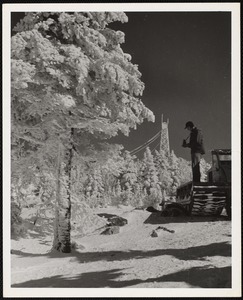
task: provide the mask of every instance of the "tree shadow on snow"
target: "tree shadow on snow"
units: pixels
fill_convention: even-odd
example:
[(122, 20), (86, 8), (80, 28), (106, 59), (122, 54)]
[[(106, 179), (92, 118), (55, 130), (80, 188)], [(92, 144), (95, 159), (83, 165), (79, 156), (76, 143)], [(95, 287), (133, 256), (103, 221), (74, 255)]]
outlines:
[(149, 217), (144, 221), (144, 224), (160, 224), (179, 223), (185, 223), (204, 222), (209, 222), (226, 221), (228, 220), (226, 216), (223, 215), (219, 216), (183, 216), (167, 217), (161, 216), (161, 212), (153, 212), (155, 213), (151, 213)]
[(67, 277), (59, 275), (38, 279), (28, 281), (12, 285), (13, 288), (23, 287), (30, 288), (38, 287), (55, 288), (103, 288), (107, 287), (114, 288), (124, 288), (146, 283), (161, 283), (166, 282), (175, 283), (176, 288), (176, 283), (183, 282), (187, 283), (190, 287), (201, 288), (231, 288), (231, 267), (216, 268), (208, 266), (197, 267), (153, 278), (149, 278), (145, 280), (138, 279), (126, 280), (122, 280), (123, 273), (121, 269), (116, 269), (105, 271), (84, 273), (71, 277)]
[(182, 249), (160, 249), (145, 251), (138, 250), (124, 251), (114, 251), (92, 252), (82, 252), (74, 251), (68, 254), (56, 252), (51, 252), (43, 254), (38, 254), (23, 252), (19, 250), (11, 250), (12, 254), (21, 256), (22, 257), (33, 257), (44, 256), (52, 258), (69, 257), (73, 257), (73, 259), (80, 263), (84, 263), (100, 261), (119, 261), (135, 259), (151, 258), (154, 257), (167, 255), (172, 256), (180, 260), (198, 260), (207, 261), (208, 257), (218, 256), (231, 257), (231, 245), (227, 242), (221, 242), (219, 243), (214, 243), (206, 245), (186, 248)]
[(122, 287), (121, 282), (113, 281), (118, 278), (122, 275), (122, 270), (118, 269), (114, 269), (112, 270), (103, 271), (97, 272), (90, 272), (78, 275), (71, 277), (67, 277), (58, 275), (51, 277), (41, 278), (43, 279), (32, 280), (22, 283), (12, 285), (12, 287), (50, 287), (75, 288), (90, 288), (97, 287), (95, 288), (112, 287)]
[(231, 267), (224, 267), (220, 268), (207, 266), (201, 267), (194, 267), (190, 269), (185, 270), (170, 274), (162, 276), (156, 279), (154, 278), (150, 280), (155, 280), (158, 282), (186, 282), (194, 287), (205, 288), (231, 288)]

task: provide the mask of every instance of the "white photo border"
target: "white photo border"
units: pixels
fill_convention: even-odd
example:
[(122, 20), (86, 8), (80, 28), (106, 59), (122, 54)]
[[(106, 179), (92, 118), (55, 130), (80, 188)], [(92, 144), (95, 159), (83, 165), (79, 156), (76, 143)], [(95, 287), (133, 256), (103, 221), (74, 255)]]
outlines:
[[(241, 296), (241, 124), (240, 83), (240, 3), (185, 3), (182, 2), (178, 3), (85, 3), (49, 4), (43, 3), (39, 4), (35, 3), (21, 4), (3, 4), (3, 44), (3, 101), (3, 201), (3, 292), (4, 297), (104, 297), (237, 297)], [(215, 289), (186, 289), (182, 288), (178, 289), (149, 289), (131, 288), (121, 289), (107, 288), (103, 289), (75, 288), (70, 289), (54, 288), (11, 288), (10, 257), (10, 188), (11, 165), (10, 154), (11, 149), (10, 144), (10, 52), (11, 30), (11, 12), (27, 12), (29, 11), (101, 11), (148, 12), (181, 12), (185, 11), (202, 12), (209, 12), (214, 11), (231, 12), (232, 21), (231, 25), (232, 41), (232, 79), (231, 108), (232, 164), (232, 265), (232, 288)]]

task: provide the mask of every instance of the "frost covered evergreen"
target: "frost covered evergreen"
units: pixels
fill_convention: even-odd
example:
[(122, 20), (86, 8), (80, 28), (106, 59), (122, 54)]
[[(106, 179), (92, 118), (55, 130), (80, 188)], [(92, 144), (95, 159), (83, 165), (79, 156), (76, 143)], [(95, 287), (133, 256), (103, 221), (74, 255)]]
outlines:
[(103, 180), (101, 172), (101, 171), (99, 168), (94, 170), (93, 174), (91, 174), (89, 175), (87, 184), (85, 188), (85, 193), (87, 197), (88, 201), (88, 205), (89, 203), (91, 208), (99, 204), (102, 204), (102, 199), (104, 192), (104, 187)]
[(159, 180), (159, 175), (154, 162), (154, 158), (148, 146), (145, 151), (141, 167), (140, 174), (143, 184), (143, 190), (148, 196), (148, 204), (156, 206), (161, 202), (161, 196), (162, 198), (161, 189), (161, 184)]
[(191, 161), (188, 161), (182, 158), (178, 158), (178, 162), (177, 160), (178, 166), (178, 175), (180, 182), (180, 184), (183, 184), (187, 182), (192, 180), (192, 172)]
[(202, 182), (206, 182), (208, 180), (207, 173), (211, 167), (211, 164), (207, 163), (203, 157), (200, 162), (200, 168), (201, 176), (201, 180)]
[(178, 159), (175, 154), (173, 150), (172, 150), (170, 155), (169, 158), (170, 167), (171, 177), (172, 182), (171, 185), (171, 190), (172, 194), (176, 195), (176, 190), (179, 185), (180, 185), (179, 172)]
[(165, 194), (170, 194), (172, 182), (173, 182), (171, 177), (170, 166), (169, 156), (164, 152), (166, 151), (161, 150), (160, 152), (156, 151), (155, 152), (155, 164), (158, 171), (159, 177), (159, 179), (161, 183), (162, 190), (163, 190), (167, 193)]
[(72, 180), (72, 161), (75, 151), (79, 151), (86, 144), (81, 142), (89, 139), (90, 135), (100, 139), (112, 137), (120, 131), (128, 136), (130, 127), (136, 129), (137, 124), (141, 124), (144, 119), (154, 121), (154, 114), (144, 106), (140, 99), (144, 89), (144, 84), (140, 79), (141, 75), (136, 65), (132, 64), (130, 55), (124, 53), (120, 45), (124, 42), (124, 33), (107, 28), (113, 21), (128, 22), (127, 16), (121, 12), (87, 12), (83, 13), (47, 12), (27, 13), (15, 28), (16, 33), (11, 39), (11, 61), (12, 153), (12, 169), (21, 173), (23, 177), (33, 174), (39, 169), (49, 170), (56, 177), (56, 222), (53, 248), (62, 252), (71, 252), (70, 232)]
[(124, 158), (124, 164), (122, 170), (121, 169), (120, 181), (122, 192), (121, 194), (123, 199), (123, 203), (127, 204), (132, 202), (136, 188), (138, 184), (138, 169), (135, 160), (135, 156), (133, 156), (127, 151), (125, 151), (123, 156)]

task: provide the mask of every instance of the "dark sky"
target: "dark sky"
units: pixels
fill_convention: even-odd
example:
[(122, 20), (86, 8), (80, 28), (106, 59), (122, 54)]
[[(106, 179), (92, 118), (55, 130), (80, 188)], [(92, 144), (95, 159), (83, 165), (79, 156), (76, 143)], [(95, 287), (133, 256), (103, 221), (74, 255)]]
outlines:
[(135, 148), (157, 133), (161, 127), (161, 113), (166, 121), (169, 117), (169, 129), (170, 147), (174, 150), (176, 155), (190, 160), (189, 150), (181, 147), (182, 139), (189, 134), (184, 128), (186, 121), (190, 120), (203, 131), (207, 153), (205, 157), (209, 162), (211, 158), (209, 151), (214, 148), (231, 148), (231, 14), (226, 12), (155, 12), (147, 13), (139, 12), (137, 13), (127, 13), (129, 19), (128, 23), (116, 25), (125, 33), (125, 43), (122, 47), (124, 51), (132, 55), (132, 62), (138, 65), (143, 75), (142, 79), (145, 84), (145, 89), (142, 100), (154, 113), (156, 117), (156, 123), (146, 122), (138, 127), (136, 131), (132, 131), (129, 138), (120, 137), (115, 140), (123, 143), (128, 150)]
[[(161, 113), (165, 120), (169, 119), (169, 128), (170, 148), (174, 150), (175, 154), (186, 159), (190, 159), (190, 150), (181, 147), (183, 138), (188, 137), (188, 132), (184, 129), (185, 123), (189, 120), (194, 122), (203, 132), (207, 153), (205, 157), (207, 161), (211, 160), (209, 151), (214, 148), (231, 148), (231, 12), (140, 12), (128, 13), (129, 23), (113, 23), (112, 28), (125, 32), (125, 42), (122, 46), (124, 52), (131, 54), (133, 63), (138, 65), (142, 76), (142, 80), (145, 84), (145, 90), (141, 100), (154, 112), (156, 119), (155, 123), (145, 121), (136, 131), (132, 130), (128, 138), (120, 135), (111, 141), (123, 144), (127, 150), (132, 150), (145, 142), (158, 132), (161, 127)], [(12, 16), (12, 25), (16, 22), (17, 16)], [(151, 145), (152, 150), (156, 145), (158, 141)]]

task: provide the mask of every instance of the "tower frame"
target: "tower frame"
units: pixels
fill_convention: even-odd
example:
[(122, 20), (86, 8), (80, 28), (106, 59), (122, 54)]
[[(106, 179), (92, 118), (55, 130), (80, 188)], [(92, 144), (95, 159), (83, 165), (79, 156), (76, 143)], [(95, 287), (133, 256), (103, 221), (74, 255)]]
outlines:
[(167, 156), (168, 155), (170, 154), (169, 136), (168, 129), (169, 122), (169, 120), (167, 117), (167, 122), (164, 122), (163, 119), (163, 115), (162, 113), (161, 120), (161, 131), (160, 148), (160, 153), (163, 150)]

